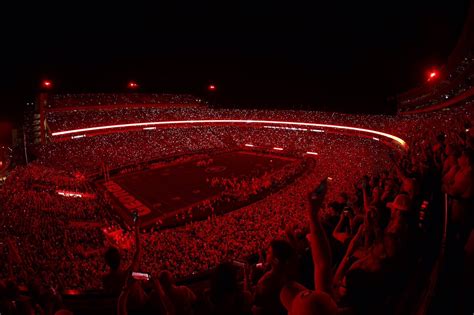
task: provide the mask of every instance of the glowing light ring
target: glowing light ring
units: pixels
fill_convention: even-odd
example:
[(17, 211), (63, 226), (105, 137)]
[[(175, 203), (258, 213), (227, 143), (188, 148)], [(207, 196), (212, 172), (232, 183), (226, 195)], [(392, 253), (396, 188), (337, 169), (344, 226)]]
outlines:
[(408, 146), (404, 140), (396, 136), (386, 133), (374, 130), (355, 127), (336, 125), (312, 123), (295, 122), (285, 121), (252, 120), (217, 119), (213, 119), (211, 120), (189, 120), (167, 121), (132, 123), (112, 125), (101, 126), (69, 130), (56, 132), (52, 132), (52, 136), (56, 136), (88, 132), (103, 130), (136, 127), (142, 127), (164, 125), (196, 124), (217, 123), (235, 123), (258, 124), (292, 125), (299, 126), (314, 127), (334, 129), (356, 131), (380, 136), (391, 139), (399, 144), (406, 149)]

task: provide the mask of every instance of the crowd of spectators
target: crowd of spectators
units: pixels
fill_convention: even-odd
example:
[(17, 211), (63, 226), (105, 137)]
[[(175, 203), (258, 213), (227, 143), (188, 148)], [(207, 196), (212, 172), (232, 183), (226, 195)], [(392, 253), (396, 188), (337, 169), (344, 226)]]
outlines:
[[(213, 281), (209, 290), (204, 292), (198, 300), (193, 294), (181, 300), (193, 306), (196, 313), (229, 314), (361, 314), (386, 314), (394, 307), (398, 297), (415, 273), (422, 245), (423, 225), (419, 218), (425, 202), (436, 202), (442, 191), (450, 195), (452, 206), (450, 217), (450, 235), (461, 248), (466, 244), (468, 235), (472, 231), (473, 175), (474, 152), (470, 141), (448, 142), (443, 133), (406, 154), (392, 157), (393, 167), (377, 173), (364, 175), (354, 183), (352, 189), (339, 194), (336, 198), (327, 196), (327, 192), (338, 188), (339, 184), (326, 177), (318, 184), (314, 180), (322, 174), (311, 177), (311, 184), (304, 189), (298, 185), (292, 195), (292, 201), (301, 201), (301, 208), (280, 223), (280, 233), (275, 232), (253, 250), (260, 250), (259, 260), (263, 265), (263, 275), (256, 280), (252, 279), (258, 265), (244, 265), (243, 269), (244, 279), (240, 285), (235, 285), (235, 265), (220, 264), (215, 271), (216, 282), (223, 281), (231, 287), (226, 294), (216, 294)], [(150, 292), (160, 291), (161, 308), (171, 314), (179, 304), (161, 288), (161, 277)], [(121, 314), (127, 314), (127, 301), (135, 300), (128, 297), (134, 285), (126, 284), (120, 298)], [(278, 220), (299, 206), (294, 204), (283, 206), (284, 212), (274, 212), (272, 216)], [(242, 226), (242, 220), (232, 225), (238, 228), (230, 231), (233, 240)], [(264, 232), (260, 226), (255, 230), (257, 239)], [(169, 266), (156, 266), (158, 270), (169, 270)], [(233, 308), (229, 309), (222, 305), (224, 301)], [(234, 261), (224, 255), (222, 261)], [(309, 186), (317, 187), (308, 194)], [(187, 310), (184, 314), (192, 314), (194, 310)], [(246, 253), (245, 246), (239, 252)], [(232, 240), (225, 239), (226, 244)]]
[[(60, 112), (50, 112), (46, 114), (46, 121), (50, 131), (53, 132), (92, 127), (120, 124), (161, 121), (212, 119), (225, 119), (289, 121), (329, 124), (372, 129), (396, 135), (410, 141), (412, 137), (423, 138), (418, 136), (421, 132), (427, 138), (430, 133), (435, 131), (434, 126), (440, 130), (449, 130), (450, 125), (455, 124), (457, 125), (469, 121), (472, 116), (474, 106), (470, 103), (463, 106), (448, 108), (442, 111), (412, 115), (400, 115), (396, 116), (382, 115), (374, 115), (350, 114), (310, 111), (278, 110), (265, 110), (213, 109), (204, 107), (196, 108), (168, 108), (164, 109), (156, 108), (124, 108), (112, 110), (97, 110), (91, 111), (83, 110)], [(434, 124), (430, 127), (418, 122), (428, 120)], [(51, 138), (55, 140), (56, 135)]]
[[(123, 134), (105, 136), (108, 140), (91, 137), (83, 140), (94, 142), (98, 146), (109, 143), (107, 148), (88, 146), (82, 140), (76, 141), (53, 143), (47, 146), (50, 150), (42, 158), (26, 167), (18, 167), (12, 172), (2, 190), (2, 199), (5, 211), (2, 217), (5, 236), (12, 238), (18, 237), (17, 242), (23, 244), (29, 238), (35, 238), (32, 248), (43, 248), (35, 242), (49, 243), (50, 238), (42, 238), (51, 229), (56, 229), (68, 237), (71, 242), (75, 242), (73, 235), (101, 234), (101, 227), (113, 224), (113, 219), (108, 216), (109, 208), (100, 198), (94, 199), (68, 198), (57, 194), (56, 190), (66, 183), (70, 188), (75, 182), (77, 187), (82, 187), (84, 177), (81, 171), (93, 162), (97, 165), (106, 160), (111, 161), (109, 154), (121, 154), (122, 161), (132, 163), (173, 153), (177, 153), (176, 149), (191, 151), (208, 147), (213, 144), (214, 149), (223, 147), (222, 142), (217, 137), (215, 142), (211, 141), (212, 129), (193, 128), (189, 130), (168, 130), (168, 137), (153, 137), (145, 138), (141, 145), (135, 145), (133, 150), (125, 147), (146, 134), (132, 133), (132, 141), (119, 145), (109, 140), (114, 137), (126, 139)], [(167, 262), (176, 276), (181, 277), (209, 269), (216, 264), (226, 251), (224, 247), (217, 251), (213, 246), (234, 246), (245, 243), (243, 239), (231, 241), (233, 235), (230, 228), (224, 230), (223, 225), (236, 225), (234, 217), (241, 213), (248, 213), (249, 230), (238, 232), (242, 237), (252, 239), (265, 224), (280, 225), (291, 212), (281, 217), (271, 215), (276, 205), (286, 199), (289, 205), (293, 202), (291, 196), (297, 192), (303, 179), (310, 181), (312, 177), (310, 172), (292, 185), (287, 197), (280, 197), (286, 190), (229, 215), (218, 217), (211, 222), (196, 222), (188, 226), (167, 231), (152, 232), (145, 241), (164, 249), (150, 253), (150, 266)], [(354, 143), (352, 138), (340, 138), (335, 135), (328, 135), (311, 143), (313, 150), (317, 146), (320, 152), (318, 169), (325, 169), (338, 179), (341, 189), (345, 187), (343, 179), (353, 171), (342, 171), (339, 164), (346, 160), (348, 170), (354, 170), (356, 175), (362, 165), (367, 169), (371, 169), (373, 165), (383, 164), (381, 156), (389, 151), (377, 141), (366, 139), (359, 139), (357, 154), (345, 150)], [(58, 285), (62, 288), (96, 288), (100, 284), (92, 277), (74, 270), (89, 270), (81, 267), (79, 261), (77, 269), (64, 265), (64, 274), (76, 274), (79, 282), (66, 280), (61, 283), (52, 280), (51, 284)], [(250, 129), (246, 135), (232, 127), (222, 127), (242, 138), (239, 143), (243, 143), (253, 137), (260, 137), (261, 145), (269, 145), (272, 137), (285, 135), (284, 131)], [(74, 230), (69, 227), (70, 223), (76, 221), (102, 222), (100, 226), (81, 225)], [(57, 248), (56, 251), (45, 251), (52, 253), (52, 257), (43, 256), (52, 261), (58, 257), (67, 257), (65, 253), (57, 254), (64, 248)], [(30, 247), (19, 246), (20, 257), (29, 256)], [(243, 253), (249, 254), (261, 245), (263, 241), (258, 241)], [(238, 247), (229, 249), (233, 256), (238, 254), (242, 249)], [(338, 152), (339, 160), (336, 164), (330, 152)], [(106, 238), (102, 235), (94, 244), (100, 240), (100, 244), (105, 246)], [(375, 157), (370, 153), (376, 151), (382, 152), (380, 157)], [(182, 139), (194, 133), (200, 135), (190, 139)], [(68, 246), (75, 256), (77, 246)], [(212, 226), (214, 233), (207, 233), (208, 224)], [(263, 211), (262, 202), (269, 203), (266, 207), (268, 212)], [(32, 264), (31, 268), (41, 268), (42, 264)], [(80, 238), (76, 243), (89, 244)], [(157, 150), (150, 152), (155, 142)], [(272, 223), (265, 222), (269, 218), (276, 221)], [(188, 242), (177, 241), (184, 239), (193, 239)], [(156, 260), (155, 253), (160, 253), (160, 258)], [(49, 183), (51, 190), (43, 189)], [(137, 150), (135, 161), (132, 151)], [(229, 238), (228, 244), (220, 241)], [(85, 262), (92, 257), (84, 257)], [(202, 250), (208, 247), (209, 253)], [(4, 275), (10, 270), (4, 269)], [(43, 186), (38, 189), (38, 182)], [(186, 147), (178, 147), (179, 143)], [(97, 263), (89, 266), (97, 267)], [(38, 230), (38, 235), (32, 232)], [(123, 165), (118, 163), (111, 166)], [(297, 133), (292, 136), (298, 138)], [(165, 145), (167, 139), (171, 141)]]
[[(66, 288), (94, 289), (102, 287), (119, 298), (119, 313), (126, 314), (129, 310), (154, 309), (158, 312), (188, 314), (196, 313), (229, 314), (287, 314), (334, 314), (337, 308), (352, 314), (384, 313), (383, 309), (404, 285), (417, 257), (416, 231), (418, 210), (424, 200), (434, 201), (443, 190), (452, 197), (453, 240), (462, 244), (466, 243), (472, 228), (473, 176), (473, 147), (471, 107), (441, 112), (403, 117), (333, 115), (324, 113), (221, 110), (201, 112), (196, 116), (209, 114), (219, 117), (239, 113), (248, 119), (270, 114), (265, 119), (311, 121), (378, 128), (402, 137), (409, 143), (409, 151), (392, 153), (391, 149), (372, 139), (284, 130), (232, 127), (175, 128), (112, 134), (50, 143), (40, 148), (38, 160), (27, 166), (14, 169), (0, 192), (2, 206), (0, 238), (6, 240), (2, 245), (0, 270), (2, 277), (11, 281), (0, 283), (1, 311), (16, 307), (15, 284), (31, 286), (37, 281), (54, 293)], [(102, 228), (117, 224), (100, 196), (94, 199), (66, 198), (55, 193), (55, 188), (63, 183), (82, 185), (85, 175), (98, 171), (104, 163), (113, 168), (171, 155), (203, 150), (242, 147), (246, 142), (269, 148), (280, 146), (294, 152), (317, 151), (317, 165), (292, 183), (264, 199), (227, 214), (168, 230), (154, 230), (142, 233), (137, 230), (124, 232), (136, 240), (137, 248), (111, 248)], [(210, 289), (200, 293), (175, 285), (175, 279), (214, 269)], [(246, 260), (252, 256), (257, 257), (258, 267), (244, 263), (244, 287), (236, 282), (236, 260)], [(135, 281), (128, 276), (131, 270), (151, 272), (153, 285)], [(42, 185), (51, 185), (51, 190), (37, 189), (39, 179)], [(47, 308), (39, 301), (36, 307)], [(181, 116), (187, 111), (176, 110)], [(106, 270), (108, 277), (100, 277)]]

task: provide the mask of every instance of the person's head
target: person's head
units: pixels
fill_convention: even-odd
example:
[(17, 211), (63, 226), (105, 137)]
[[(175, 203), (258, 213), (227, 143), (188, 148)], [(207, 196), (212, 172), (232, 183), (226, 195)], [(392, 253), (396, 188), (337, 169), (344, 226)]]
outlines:
[(387, 180), (386, 178), (384, 184), (385, 190), (392, 190), (394, 187), (395, 186), (395, 182), (393, 178), (392, 177), (388, 177)]
[(169, 289), (174, 285), (175, 281), (173, 276), (171, 272), (167, 270), (164, 270), (160, 272), (158, 279), (160, 283), (164, 290), (168, 290)]
[(446, 136), (444, 133), (440, 133), (436, 138), (436, 139), (439, 144), (444, 144), (446, 137)]
[(377, 186), (379, 181), (379, 177), (374, 175), (374, 176), (371, 177), (369, 182), (369, 186), (372, 187), (373, 187)]
[(460, 156), (460, 152), (459, 147), (455, 144), (448, 144), (445, 151), (446, 155), (451, 156), (453, 156), (457, 158)]
[(338, 202), (336, 203), (342, 204), (346, 204), (348, 200), (348, 195), (345, 193), (343, 192), (339, 194), (336, 200)]
[(294, 241), (292, 244), (293, 245), (296, 252), (300, 253), (304, 252), (307, 248), (308, 246), (308, 242), (305, 236), (309, 233), (308, 232), (305, 228), (300, 228), (298, 227), (293, 231)]
[(104, 256), (106, 264), (113, 270), (117, 270), (120, 267), (121, 257), (119, 250), (115, 247), (109, 247)]
[(284, 286), (280, 292), (280, 302), (285, 307), (288, 312), (288, 315), (336, 315), (338, 310), (337, 305), (330, 295), (320, 291), (315, 291), (309, 290), (300, 284), (295, 282), (289, 282)]
[(473, 165), (474, 163), (474, 150), (468, 149), (464, 149), (461, 155), (458, 159), (458, 164), (462, 167), (468, 167)]
[(290, 243), (284, 240), (272, 240), (267, 252), (267, 258), (266, 256), (267, 263), (274, 267), (282, 267), (289, 264), (295, 256), (295, 252), (294, 248), (290, 244)]
[(381, 194), (381, 189), (377, 186), (373, 188), (372, 193), (372, 200), (376, 202), (378, 202), (380, 200)]
[(7, 299), (11, 300), (15, 300), (19, 295), (20, 290), (16, 283), (14, 281), (8, 280), (5, 284), (4, 294)]
[(235, 266), (230, 263), (226, 262), (227, 263), (222, 263), (217, 266), (211, 278), (211, 291), (215, 294), (219, 295), (225, 293), (235, 292), (238, 288), (237, 270)]
[(344, 300), (345, 300), (356, 310), (360, 311), (364, 309), (369, 309), (376, 304), (382, 302), (376, 297), (381, 293), (382, 286), (380, 276), (377, 272), (370, 272), (359, 268), (355, 268), (348, 271), (343, 279), (339, 292)]
[(339, 208), (337, 202), (332, 202), (328, 203), (327, 207), (327, 211), (330, 213), (335, 214), (337, 213), (337, 209)]

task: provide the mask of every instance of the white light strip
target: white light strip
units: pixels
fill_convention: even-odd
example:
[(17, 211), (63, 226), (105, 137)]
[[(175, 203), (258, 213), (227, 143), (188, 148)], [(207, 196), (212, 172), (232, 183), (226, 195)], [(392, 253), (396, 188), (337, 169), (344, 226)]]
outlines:
[(62, 191), (57, 191), (57, 194), (67, 197), (83, 198), (82, 197), (84, 196), (80, 193), (74, 193)]
[(313, 155), (318, 155), (318, 153), (309, 151), (307, 152), (306, 153), (306, 154)]
[(289, 130), (300, 131), (308, 131), (308, 129), (304, 128), (287, 127), (270, 126), (266, 125), (265, 127), (264, 125), (264, 128), (275, 129)]
[(155, 127), (144, 127), (143, 130), (154, 130), (157, 128)]
[(84, 134), (81, 135), (71, 136), (71, 139), (74, 139), (86, 137), (86, 135)]
[(373, 137), (373, 140), (380, 141), (380, 139), (376, 137)]
[(250, 144), (245, 144), (246, 147), (254, 147), (254, 145)]
[(345, 130), (357, 131), (385, 137), (398, 142), (402, 147), (407, 148), (406, 142), (402, 139), (393, 135), (369, 129), (337, 125), (310, 123), (283, 121), (252, 120), (218, 119), (212, 120), (191, 120), (169, 121), (148, 122), (140, 123), (134, 123), (111, 125), (93, 127), (78, 129), (55, 132), (52, 133), (53, 136), (57, 136), (85, 132), (132, 127), (141, 127), (163, 125), (201, 124), (212, 123), (242, 123), (265, 124), (290, 125), (312, 127), (327, 128)]
[(284, 149), (279, 147), (274, 147), (273, 149), (276, 150), (281, 151)]
[(314, 132), (323, 133), (324, 133), (324, 130), (311, 129), (310, 131)]

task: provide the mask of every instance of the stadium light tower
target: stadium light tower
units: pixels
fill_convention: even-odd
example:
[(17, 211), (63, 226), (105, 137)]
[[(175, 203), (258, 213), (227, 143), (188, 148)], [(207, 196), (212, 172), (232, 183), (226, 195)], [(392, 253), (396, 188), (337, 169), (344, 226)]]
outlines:
[(129, 89), (134, 90), (138, 88), (139, 87), (137, 83), (134, 81), (130, 81), (127, 86), (128, 86)]
[(210, 84), (208, 87), (208, 90), (212, 92), (216, 91), (216, 86), (214, 84)]
[(435, 81), (439, 78), (440, 74), (438, 70), (434, 69), (429, 71), (428, 70), (427, 78), (427, 82), (431, 82)]
[(42, 88), (47, 89), (51, 89), (53, 86), (52, 82), (49, 80), (43, 80), (41, 84)]

